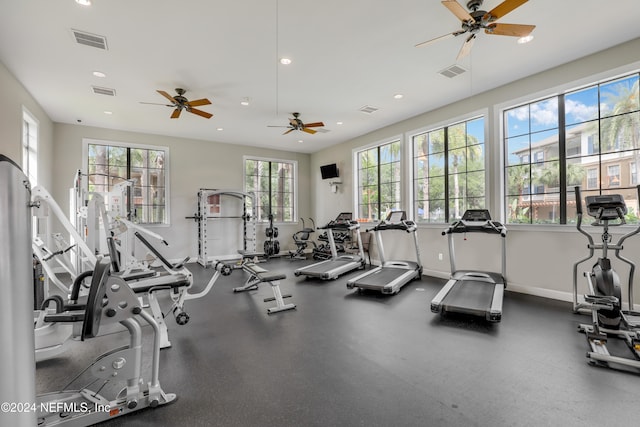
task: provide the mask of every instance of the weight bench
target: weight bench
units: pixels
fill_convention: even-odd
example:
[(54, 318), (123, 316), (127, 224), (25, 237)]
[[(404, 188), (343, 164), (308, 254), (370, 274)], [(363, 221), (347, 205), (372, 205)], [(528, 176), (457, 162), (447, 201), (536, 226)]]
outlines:
[(284, 298), (291, 298), (290, 294), (283, 295), (279, 287), (280, 280), (285, 279), (286, 278), (286, 274), (269, 271), (260, 267), (254, 263), (244, 263), (241, 268), (250, 275), (244, 286), (234, 288), (233, 291), (237, 293), (257, 289), (260, 282), (261, 283), (270, 283), (274, 296), (275, 297), (265, 298), (263, 302), (276, 301), (277, 305), (267, 309), (268, 314), (284, 311), (297, 308), (295, 304), (284, 304)]

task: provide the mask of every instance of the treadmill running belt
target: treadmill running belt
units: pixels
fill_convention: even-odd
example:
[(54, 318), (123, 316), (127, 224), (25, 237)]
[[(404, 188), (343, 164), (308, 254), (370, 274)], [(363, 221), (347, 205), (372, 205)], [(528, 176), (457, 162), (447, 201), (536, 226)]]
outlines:
[(484, 316), (486, 312), (490, 311), (495, 289), (495, 284), (481, 281), (469, 280), (461, 280), (457, 281), (443, 302), (442, 305), (444, 311), (463, 313), (481, 316)]
[(360, 285), (364, 285), (382, 287), (386, 286), (397, 278), (405, 274), (406, 273), (414, 271), (403, 268), (385, 267), (380, 270), (372, 274), (368, 275), (355, 283), (356, 286)]

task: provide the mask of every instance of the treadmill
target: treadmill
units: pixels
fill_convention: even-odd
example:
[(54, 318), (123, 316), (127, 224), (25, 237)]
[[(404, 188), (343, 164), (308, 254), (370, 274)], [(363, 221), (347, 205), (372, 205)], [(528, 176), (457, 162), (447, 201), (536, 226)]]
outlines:
[[(461, 220), (455, 222), (441, 234), (448, 235), (448, 239), (451, 268), (451, 275), (450, 279), (431, 302), (431, 311), (435, 313), (459, 313), (482, 317), (491, 322), (500, 322), (502, 316), (503, 294), (506, 284), (506, 240), (507, 230), (504, 225), (496, 221), (492, 221), (488, 209), (472, 209), (466, 211)], [(455, 264), (455, 255), (453, 235), (459, 233), (472, 233), (479, 232), (494, 234), (502, 238), (502, 273), (468, 270), (457, 270)]]
[[(387, 218), (375, 226), (371, 231), (374, 231), (379, 255), (380, 262), (379, 266), (347, 281), (346, 287), (350, 289), (357, 288), (360, 291), (366, 289), (378, 291), (384, 294), (395, 294), (399, 292), (403, 286), (415, 279), (420, 279), (422, 274), (422, 266), (420, 260), (420, 255), (417, 237), (417, 227), (414, 221), (406, 220), (406, 213), (403, 211), (393, 211), (388, 214)], [(386, 261), (383, 247), (382, 232), (390, 230), (398, 230), (412, 233), (416, 252), (416, 262), (395, 260)]]
[(324, 280), (334, 279), (345, 273), (349, 272), (355, 269), (359, 269), (363, 268), (365, 264), (361, 238), (359, 232), (354, 233), (356, 236), (359, 250), (359, 254), (346, 254), (338, 256), (334, 236), (333, 234), (334, 230), (343, 232), (348, 231), (359, 230), (360, 226), (357, 221), (352, 220), (352, 213), (340, 213), (335, 220), (331, 221), (323, 227), (317, 227), (326, 231), (331, 252), (331, 258), (323, 261), (299, 268), (294, 271), (294, 275), (298, 276), (302, 275), (310, 277), (320, 278)]

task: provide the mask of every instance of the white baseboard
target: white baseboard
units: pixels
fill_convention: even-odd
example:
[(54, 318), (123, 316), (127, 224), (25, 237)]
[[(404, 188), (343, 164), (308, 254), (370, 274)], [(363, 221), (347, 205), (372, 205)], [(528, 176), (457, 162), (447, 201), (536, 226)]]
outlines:
[[(561, 301), (570, 302), (574, 301), (572, 292), (568, 292), (548, 289), (515, 284), (507, 281), (507, 285), (506, 290), (519, 293), (542, 297)], [(448, 279), (450, 276), (449, 272), (433, 270), (423, 270), (424, 275), (442, 279)]]

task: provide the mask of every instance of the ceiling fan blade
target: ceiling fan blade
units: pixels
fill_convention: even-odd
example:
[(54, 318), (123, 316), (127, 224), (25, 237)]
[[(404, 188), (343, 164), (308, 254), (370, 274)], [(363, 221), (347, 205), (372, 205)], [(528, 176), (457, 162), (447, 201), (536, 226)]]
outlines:
[(285, 135), (295, 130), (296, 129), (290, 129), (286, 131), (282, 134)]
[(171, 119), (175, 119), (179, 118), (180, 115), (182, 110), (180, 108), (176, 108), (171, 115)]
[(307, 124), (304, 124), (303, 128), (304, 127), (306, 128), (311, 127), (323, 127), (324, 125), (324, 123), (322, 122), (315, 122)]
[(476, 38), (476, 34), (471, 34), (467, 39), (462, 46), (456, 59), (457, 60), (459, 60), (463, 58), (469, 54)]
[(186, 104), (192, 107), (202, 106), (205, 105), (209, 105), (212, 103), (206, 98), (202, 98), (204, 99), (200, 99), (192, 101), (188, 101)]
[(159, 90), (156, 91), (163, 96), (168, 99), (173, 103), (175, 104), (177, 103), (175, 99), (165, 91)]
[(187, 111), (194, 114), (198, 115), (207, 119), (211, 118), (213, 115), (213, 114), (194, 108), (188, 108)]
[(443, 40), (451, 37), (456, 36), (462, 33), (464, 33), (460, 31), (456, 31), (451, 33), (440, 36), (426, 41), (416, 44), (415, 47), (423, 47), (431, 44), (440, 40)]
[(158, 105), (165, 106), (174, 107), (174, 105), (166, 104), (157, 103), (145, 102), (138, 102), (142, 104), (153, 105)]
[(317, 131), (312, 129), (309, 129), (305, 127), (304, 126), (301, 130), (305, 132), (310, 134), (314, 134), (318, 132)]
[(455, 0), (442, 0), (441, 3), (451, 11), (457, 17), (462, 21), (470, 21), (474, 22), (474, 19), (465, 8), (461, 5)]
[(500, 4), (486, 14), (484, 15), (483, 19), (489, 21), (489, 22), (494, 21), (504, 16), (528, 1), (529, 0), (505, 0)]
[(291, 126), (285, 126), (271, 125), (267, 125), (267, 127), (275, 127), (284, 128), (288, 128)]
[(527, 36), (532, 32), (536, 25), (510, 24), (495, 23), (488, 25), (484, 32), (488, 34), (509, 36), (518, 37), (523, 37)]

